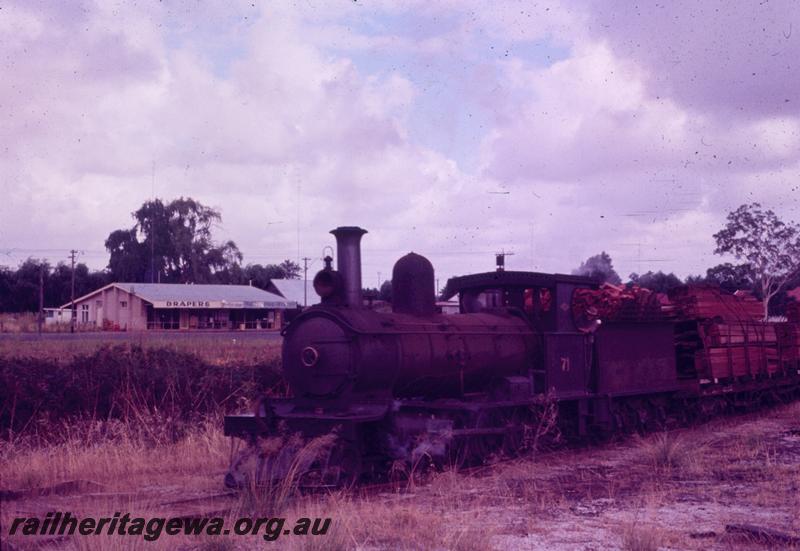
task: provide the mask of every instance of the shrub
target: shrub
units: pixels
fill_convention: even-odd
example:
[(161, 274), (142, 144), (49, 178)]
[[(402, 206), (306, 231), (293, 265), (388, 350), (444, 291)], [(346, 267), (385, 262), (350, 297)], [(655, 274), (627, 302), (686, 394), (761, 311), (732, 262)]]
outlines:
[(185, 427), (209, 414), (239, 409), (251, 398), (262, 392), (280, 392), (284, 390), (278, 359), (247, 365), (211, 365), (198, 356), (175, 349), (144, 347), (132, 343), (113, 346), (103, 346), (89, 355), (77, 355), (65, 364), (52, 359), (24, 357), (0, 358), (0, 430), (7, 435), (34, 430), (47, 432), (47, 426), (56, 428), (71, 419), (118, 420), (127, 421), (154, 414), (172, 424), (177, 438)]

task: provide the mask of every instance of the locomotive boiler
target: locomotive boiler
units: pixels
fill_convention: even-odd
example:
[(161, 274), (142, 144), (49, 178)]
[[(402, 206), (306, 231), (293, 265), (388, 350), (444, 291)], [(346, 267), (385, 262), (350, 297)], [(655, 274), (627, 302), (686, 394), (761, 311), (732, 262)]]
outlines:
[(387, 403), (393, 399), (420, 396), (456, 397), (488, 388), (504, 377), (527, 376), (537, 349), (534, 331), (524, 318), (505, 309), (470, 315), (444, 315), (436, 313), (433, 267), (427, 259), (414, 253), (407, 254), (395, 264), (392, 275), (393, 289), (392, 313), (378, 313), (363, 306), (358, 248), (362, 230), (358, 228), (337, 228), (333, 233), (337, 237), (339, 275), (328, 268), (319, 273), (314, 281), (315, 290), (323, 297), (322, 304), (303, 312), (284, 333), (283, 364), (286, 377), (295, 395), (294, 407), (341, 410), (355, 403)]
[(268, 483), (299, 474), (309, 486), (340, 486), (364, 478), (381, 479), (396, 471), (409, 473), (421, 465), (466, 464), (483, 461), (492, 454), (513, 455), (525, 448), (532, 426), (538, 435), (544, 415), (554, 411), (560, 432), (572, 436), (654, 427), (686, 413), (702, 400), (779, 389), (797, 393), (800, 371), (796, 357), (785, 364), (780, 379), (764, 381), (757, 372), (741, 391), (728, 380), (710, 379), (685, 367), (686, 346), (678, 337), (686, 334), (685, 326), (659, 315), (647, 318), (601, 320), (586, 315), (594, 310), (586, 307), (576, 314), (574, 297), (591, 298), (599, 286), (594, 279), (569, 275), (499, 270), (449, 279), (443, 295), (459, 297), (460, 313), (444, 315), (436, 311), (433, 265), (424, 257), (412, 252), (397, 260), (392, 272), (392, 312), (381, 312), (365, 307), (362, 295), (360, 242), (366, 230), (356, 227), (340, 227), (332, 231), (337, 243), (337, 266), (329, 256), (312, 283), (322, 301), (299, 314), (283, 331), (282, 366), (292, 395), (287, 398), (263, 397), (253, 414), (225, 416), (225, 434), (245, 440), (248, 446), (233, 458), (225, 483), (232, 487), (253, 483)]

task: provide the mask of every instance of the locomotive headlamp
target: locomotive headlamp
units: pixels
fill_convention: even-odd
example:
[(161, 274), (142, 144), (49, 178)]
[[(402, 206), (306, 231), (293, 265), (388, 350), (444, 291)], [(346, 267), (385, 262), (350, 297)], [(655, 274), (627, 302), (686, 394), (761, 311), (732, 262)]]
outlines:
[(320, 297), (324, 299), (329, 298), (337, 294), (342, 287), (341, 277), (339, 273), (333, 270), (324, 269), (317, 273), (313, 281), (313, 285), (314, 289)]
[(306, 346), (301, 352), (301, 360), (304, 366), (308, 367), (312, 367), (318, 363), (319, 359), (319, 352), (315, 348), (311, 346)]

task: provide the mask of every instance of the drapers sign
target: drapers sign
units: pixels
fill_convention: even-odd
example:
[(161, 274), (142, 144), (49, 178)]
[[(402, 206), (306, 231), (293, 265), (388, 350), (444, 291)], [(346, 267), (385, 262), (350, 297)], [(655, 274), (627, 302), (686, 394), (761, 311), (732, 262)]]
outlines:
[(296, 308), (298, 303), (290, 301), (283, 302), (281, 301), (223, 301), (195, 300), (163, 300), (161, 301), (152, 301), (153, 307), (158, 308), (199, 309), (277, 309)]
[(211, 307), (211, 301), (183, 300), (178, 301), (176, 300), (167, 300), (165, 306), (168, 308), (207, 308)]

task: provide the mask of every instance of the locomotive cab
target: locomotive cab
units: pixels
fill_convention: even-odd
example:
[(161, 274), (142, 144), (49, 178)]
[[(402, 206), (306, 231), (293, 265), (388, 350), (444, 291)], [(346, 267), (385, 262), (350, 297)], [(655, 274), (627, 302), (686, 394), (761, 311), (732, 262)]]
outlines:
[(592, 337), (577, 327), (572, 315), (572, 296), (576, 288), (597, 289), (597, 282), (591, 278), (561, 274), (552, 274), (498, 270), (494, 272), (488, 272), (453, 278), (448, 281), (443, 298), (448, 299), (458, 294), (462, 313), (474, 313), (490, 311), (497, 308), (510, 308), (522, 314), (536, 333), (540, 344), (533, 372), (533, 393), (538, 394), (553, 394), (556, 399), (568, 399), (583, 398), (589, 394), (592, 364)]
[(497, 308), (513, 308), (525, 313), (526, 317), (542, 331), (550, 331), (573, 332), (577, 330), (572, 315), (572, 295), (576, 288), (596, 289), (598, 285), (596, 280), (586, 277), (561, 274), (550, 274), (534, 272), (508, 271), (504, 270), (451, 278), (446, 285), (442, 298), (446, 300), (458, 294), (461, 313), (476, 313)]

